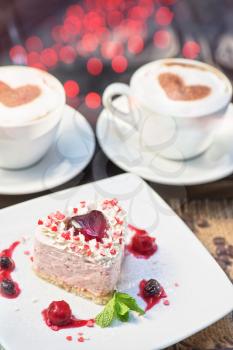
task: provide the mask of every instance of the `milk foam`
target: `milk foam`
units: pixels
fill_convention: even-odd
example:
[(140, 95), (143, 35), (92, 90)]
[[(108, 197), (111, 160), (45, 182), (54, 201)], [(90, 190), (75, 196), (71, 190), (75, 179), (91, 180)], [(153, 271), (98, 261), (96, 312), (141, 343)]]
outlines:
[[(149, 109), (165, 115), (174, 116), (190, 117), (210, 114), (224, 107), (230, 101), (231, 95), (231, 90), (223, 76), (216, 71), (206, 68), (206, 66), (199, 65), (195, 66), (195, 64), (189, 65), (182, 60), (173, 60), (169, 61), (159, 61), (156, 63), (149, 64), (141, 68), (132, 78), (131, 84), (133, 95), (139, 102), (141, 104)], [(163, 73), (169, 73), (177, 75), (183, 80), (186, 85), (203, 85), (210, 88), (210, 92), (206, 97), (194, 100), (174, 100), (168, 97), (165, 91), (160, 85), (158, 77)], [(172, 63), (171, 65), (167, 64), (168, 62)]]
[(33, 101), (14, 107), (9, 107), (0, 102), (0, 126), (17, 126), (26, 124), (46, 116), (51, 111), (57, 108), (60, 103), (64, 99), (62, 90), (59, 86), (57, 80), (52, 76), (47, 73), (34, 68), (15, 66), (0, 67), (0, 81), (8, 85), (12, 88), (17, 88), (26, 85), (35, 85), (40, 89), (41, 93)]

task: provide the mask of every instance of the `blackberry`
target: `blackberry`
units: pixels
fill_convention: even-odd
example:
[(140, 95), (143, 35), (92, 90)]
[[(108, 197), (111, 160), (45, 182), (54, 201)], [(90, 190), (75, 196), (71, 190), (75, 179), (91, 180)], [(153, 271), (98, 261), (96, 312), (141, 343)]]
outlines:
[(1, 258), (0, 256), (0, 269), (5, 270), (11, 269), (13, 265), (12, 259), (6, 256), (2, 256)]
[(3, 294), (11, 296), (15, 294), (16, 293), (15, 286), (14, 282), (10, 279), (3, 279), (0, 286), (1, 288), (1, 290)]
[(154, 296), (159, 296), (161, 292), (161, 286), (158, 281), (154, 279), (151, 279), (147, 281), (144, 287), (144, 292), (145, 296), (149, 297)]

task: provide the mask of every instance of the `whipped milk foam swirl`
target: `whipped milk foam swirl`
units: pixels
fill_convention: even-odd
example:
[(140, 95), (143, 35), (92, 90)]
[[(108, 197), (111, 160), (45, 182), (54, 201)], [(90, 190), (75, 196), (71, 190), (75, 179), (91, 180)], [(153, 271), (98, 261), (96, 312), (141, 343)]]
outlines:
[(61, 89), (59, 89), (57, 80), (52, 76), (47, 73), (34, 68), (14, 66), (0, 67), (0, 126), (20, 126), (40, 119), (47, 116), (46, 115), (51, 111), (57, 108), (62, 98), (61, 93), (62, 95)]
[(184, 63), (178, 60), (171, 60), (149, 64), (135, 74), (132, 80), (132, 88), (134, 97), (145, 107), (164, 115), (175, 116), (189, 117), (209, 114), (218, 110), (226, 106), (231, 97), (231, 92), (227, 82), (222, 75), (213, 69), (209, 69), (204, 65)]

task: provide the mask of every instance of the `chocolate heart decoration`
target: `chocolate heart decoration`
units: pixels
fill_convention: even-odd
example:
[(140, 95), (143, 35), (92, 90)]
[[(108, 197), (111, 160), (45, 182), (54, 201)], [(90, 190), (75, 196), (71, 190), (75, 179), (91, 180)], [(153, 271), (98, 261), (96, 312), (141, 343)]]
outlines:
[(0, 103), (1, 103), (8, 107), (16, 107), (31, 102), (38, 97), (41, 93), (41, 91), (39, 87), (35, 85), (32, 85), (28, 84), (17, 88), (12, 88), (4, 82), (0, 81)]
[(92, 210), (92, 211), (88, 213), (83, 215), (79, 215), (72, 217), (71, 221), (71, 225), (75, 227), (75, 231), (77, 234), (80, 232), (85, 235), (85, 240), (87, 241), (94, 238), (98, 241), (101, 241), (102, 239), (105, 235), (107, 227), (107, 222), (102, 212), (101, 212), (97, 210)]
[(170, 99), (178, 101), (191, 101), (205, 98), (206, 97), (210, 94), (211, 90), (211, 88), (207, 86), (203, 85), (186, 85), (182, 78), (175, 74), (171, 73), (161, 73), (158, 78), (161, 86), (164, 90), (166, 94)]

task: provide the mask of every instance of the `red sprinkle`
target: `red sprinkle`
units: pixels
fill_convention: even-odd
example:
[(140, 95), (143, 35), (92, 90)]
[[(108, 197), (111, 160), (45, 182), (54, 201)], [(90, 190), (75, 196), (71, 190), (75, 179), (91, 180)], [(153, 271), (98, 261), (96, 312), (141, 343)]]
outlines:
[(71, 236), (70, 238), (70, 233), (68, 232), (63, 232), (61, 236), (66, 240), (70, 240)]
[(117, 224), (122, 225), (123, 223), (123, 221), (117, 217), (115, 217), (115, 219), (117, 223)]
[(81, 336), (78, 338), (78, 342), (84, 342), (85, 341), (84, 337)]
[(24, 250), (24, 255), (30, 255), (30, 251), (26, 250), (25, 252)]
[(58, 211), (57, 211), (55, 215), (55, 218), (58, 220), (63, 220), (65, 217), (65, 215)]
[(167, 299), (163, 301), (163, 304), (167, 306), (170, 305), (169, 299), (168, 301)]
[(89, 249), (89, 245), (85, 244), (84, 247), (85, 250), (88, 250)]
[(104, 248), (111, 248), (112, 247), (112, 243), (110, 241), (109, 243), (104, 245)]
[(66, 337), (67, 341), (72, 341), (73, 340), (72, 336), (68, 336)]
[(38, 221), (38, 225), (43, 225), (43, 222), (40, 218)]
[(114, 255), (116, 254), (116, 250), (115, 249), (111, 249), (110, 252), (113, 256)]
[(51, 229), (53, 232), (57, 232), (57, 226), (52, 226)]
[(76, 214), (78, 212), (78, 208), (73, 208), (73, 212)]

